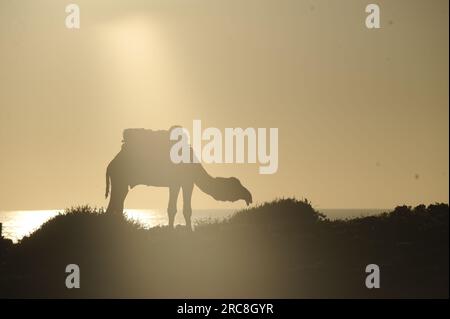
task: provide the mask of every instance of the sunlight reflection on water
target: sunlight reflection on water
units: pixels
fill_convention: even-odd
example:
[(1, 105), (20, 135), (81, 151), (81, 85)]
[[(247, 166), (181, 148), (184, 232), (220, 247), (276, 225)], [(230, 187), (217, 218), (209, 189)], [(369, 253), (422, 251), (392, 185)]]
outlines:
[[(64, 214), (64, 210), (23, 210), (21, 211), (6, 211), (0, 212), (0, 221), (3, 225), (3, 237), (11, 239), (15, 242), (30, 234), (39, 228), (43, 224), (50, 219), (60, 214)], [(161, 225), (165, 225), (168, 223), (166, 210), (150, 209), (125, 209), (124, 213), (127, 219), (134, 221), (140, 224), (145, 228), (149, 228)], [(194, 223), (207, 219), (222, 219), (231, 215), (235, 210), (219, 209), (206, 209), (202, 210), (195, 210), (193, 213), (193, 219)], [(175, 225), (180, 224), (184, 224), (184, 218), (182, 212), (178, 212), (175, 219)]]

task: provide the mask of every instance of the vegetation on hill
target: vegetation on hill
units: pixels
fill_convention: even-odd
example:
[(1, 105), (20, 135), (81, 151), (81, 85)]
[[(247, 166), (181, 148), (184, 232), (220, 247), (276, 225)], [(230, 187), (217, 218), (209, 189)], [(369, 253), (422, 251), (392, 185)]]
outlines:
[[(225, 221), (200, 223), (192, 233), (180, 226), (173, 230), (163, 227), (147, 229), (120, 217), (106, 215), (103, 211), (85, 206), (68, 209), (66, 213), (53, 218), (32, 234), (9, 248), (5, 248), (0, 255), (0, 297), (32, 297), (89, 298), (93, 297), (194, 298), (314, 298), (444, 297), (448, 298), (449, 208), (447, 204), (411, 207), (402, 206), (382, 215), (332, 221), (316, 211), (308, 202), (294, 199), (282, 199), (240, 211)], [(365, 285), (367, 264), (377, 264), (381, 271), (381, 289), (367, 289)], [(81, 289), (67, 289), (65, 284), (67, 264), (76, 264), (80, 267)]]

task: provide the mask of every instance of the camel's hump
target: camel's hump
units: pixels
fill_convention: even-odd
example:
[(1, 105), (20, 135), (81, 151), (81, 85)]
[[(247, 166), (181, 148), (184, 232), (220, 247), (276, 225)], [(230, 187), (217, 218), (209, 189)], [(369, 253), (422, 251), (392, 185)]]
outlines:
[(142, 128), (128, 128), (123, 131), (123, 142), (125, 143), (130, 142), (150, 140), (157, 139), (165, 139), (169, 138), (169, 135), (172, 129), (182, 127), (178, 125), (174, 125), (168, 130), (154, 130)]
[(173, 127), (168, 130), (155, 130), (140, 128), (128, 128), (123, 131), (123, 144), (122, 149), (131, 151), (135, 151), (140, 152), (145, 149), (149, 150), (150, 149), (161, 152), (168, 153), (169, 147), (175, 142), (170, 140), (170, 132)]
[(142, 143), (154, 142), (163, 141), (169, 141), (169, 130), (155, 130), (140, 128), (128, 128), (123, 131), (123, 143), (129, 144)]
[(161, 163), (156, 165), (165, 165), (170, 162), (170, 148), (176, 142), (170, 140), (170, 132), (173, 127), (168, 130), (155, 130), (140, 128), (128, 128), (123, 131), (123, 142), (121, 150), (122, 154), (129, 160), (138, 162), (143, 161), (147, 163)]

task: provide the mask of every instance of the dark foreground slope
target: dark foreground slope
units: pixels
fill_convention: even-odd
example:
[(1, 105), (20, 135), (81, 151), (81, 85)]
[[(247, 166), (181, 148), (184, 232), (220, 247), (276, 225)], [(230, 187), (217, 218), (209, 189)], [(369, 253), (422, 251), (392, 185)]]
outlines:
[[(239, 212), (227, 221), (199, 225), (194, 232), (188, 232), (182, 227), (172, 230), (158, 227), (147, 230), (124, 220), (107, 216), (101, 212), (87, 207), (76, 208), (49, 221), (29, 237), (23, 239), (20, 243), (2, 251), (0, 263), (0, 297), (76, 297), (223, 298), (248, 298), (269, 297), (274, 298), (371, 297), (448, 297), (449, 281), (448, 277), (449, 211), (448, 205), (442, 204), (412, 208), (398, 207), (389, 214), (342, 221), (329, 221), (318, 213), (306, 202), (286, 199)], [(381, 289), (370, 290), (365, 287), (365, 266), (373, 263), (379, 265), (381, 272)], [(67, 289), (65, 285), (65, 269), (67, 264), (76, 264), (80, 266), (81, 289)]]

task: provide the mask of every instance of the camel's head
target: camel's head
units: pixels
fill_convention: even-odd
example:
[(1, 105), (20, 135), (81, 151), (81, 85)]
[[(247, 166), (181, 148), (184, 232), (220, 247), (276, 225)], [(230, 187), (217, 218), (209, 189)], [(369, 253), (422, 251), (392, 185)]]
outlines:
[(242, 185), (240, 181), (236, 178), (234, 177), (230, 177), (229, 179), (232, 185), (234, 200), (243, 200), (246, 202), (247, 206), (252, 203), (252, 196), (249, 190)]

